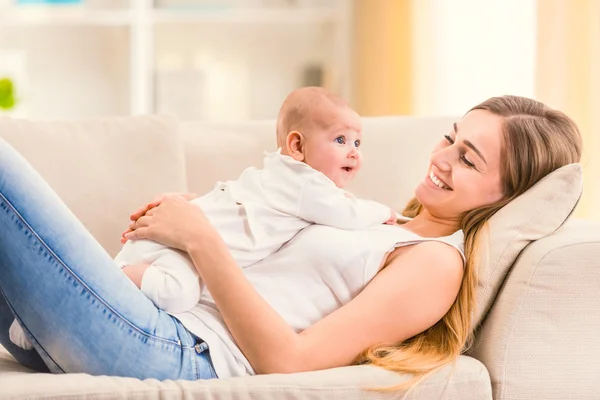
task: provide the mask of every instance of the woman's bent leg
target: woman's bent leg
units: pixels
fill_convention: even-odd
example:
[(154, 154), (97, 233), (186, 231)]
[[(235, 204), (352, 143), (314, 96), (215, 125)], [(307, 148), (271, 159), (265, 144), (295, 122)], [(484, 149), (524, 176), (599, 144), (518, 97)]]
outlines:
[(211, 370), (202, 367), (209, 357), (207, 352), (197, 354), (194, 348), (197, 340), (176, 320), (153, 305), (121, 271), (110, 257), (27, 162), (0, 138), (0, 291), (30, 336), (35, 348), (52, 372), (82, 372), (97, 375), (112, 375), (162, 379), (193, 379), (213, 377)]

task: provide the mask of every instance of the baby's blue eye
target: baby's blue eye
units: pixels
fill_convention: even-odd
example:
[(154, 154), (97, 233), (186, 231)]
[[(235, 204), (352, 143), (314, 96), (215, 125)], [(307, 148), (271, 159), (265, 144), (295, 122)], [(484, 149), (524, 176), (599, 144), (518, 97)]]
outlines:
[(345, 142), (345, 138), (342, 136), (340, 136), (336, 138), (335, 141), (340, 144), (344, 144)]
[(360, 147), (361, 142), (359, 141), (361, 140), (356, 140), (354, 143), (355, 147), (358, 147), (356, 148)]

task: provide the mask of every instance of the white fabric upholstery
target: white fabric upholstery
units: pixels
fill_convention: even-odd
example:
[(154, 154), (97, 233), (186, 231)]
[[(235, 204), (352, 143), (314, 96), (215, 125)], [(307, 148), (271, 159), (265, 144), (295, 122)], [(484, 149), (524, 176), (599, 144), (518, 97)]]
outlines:
[(495, 400), (530, 399), (563, 400), (568, 399), (598, 399), (600, 395), (600, 298), (600, 227), (598, 223), (580, 220), (571, 220), (554, 234), (534, 242), (524, 250), (510, 272), (477, 336), (477, 343), (469, 354), (481, 360), (487, 367), (492, 377)]

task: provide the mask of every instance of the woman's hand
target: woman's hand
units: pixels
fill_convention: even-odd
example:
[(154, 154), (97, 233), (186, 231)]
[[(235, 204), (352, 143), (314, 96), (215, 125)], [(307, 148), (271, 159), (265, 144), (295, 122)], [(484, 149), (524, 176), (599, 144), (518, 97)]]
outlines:
[(178, 196), (168, 196), (157, 205), (152, 207), (142, 216), (130, 224), (130, 232), (124, 234), (125, 239), (149, 239), (173, 248), (188, 252), (189, 248), (200, 241), (206, 242), (216, 238), (220, 238), (218, 234), (199, 207)]
[[(194, 193), (164, 193), (155, 197), (151, 202), (144, 205), (140, 207), (133, 213), (129, 217), (131, 221), (137, 221), (141, 217), (146, 214), (149, 210), (156, 207), (162, 203), (167, 197), (172, 197), (174, 196), (181, 197), (188, 201), (199, 197), (199, 195)], [(127, 243), (128, 238), (124, 235), (132, 231), (130, 227), (122, 233), (121, 242), (122, 244)]]

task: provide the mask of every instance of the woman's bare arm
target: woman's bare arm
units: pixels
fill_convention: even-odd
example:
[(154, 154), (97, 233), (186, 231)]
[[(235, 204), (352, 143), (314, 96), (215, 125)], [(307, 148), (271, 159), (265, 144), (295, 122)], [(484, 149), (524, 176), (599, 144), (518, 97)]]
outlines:
[(377, 275), (355, 299), (299, 334), (294, 331), (254, 289), (237, 266), (222, 241), (216, 240), (207, 247), (206, 241), (189, 250), (190, 256), (212, 295), (220, 312), (237, 343), (257, 373), (287, 373), (325, 369), (350, 364), (361, 351), (377, 343), (393, 343), (402, 341), (426, 329), (442, 318), (453, 303), (458, 292), (462, 277), (462, 259), (456, 250), (441, 242), (427, 242), (404, 249), (402, 255), (394, 258), (386, 268)]

